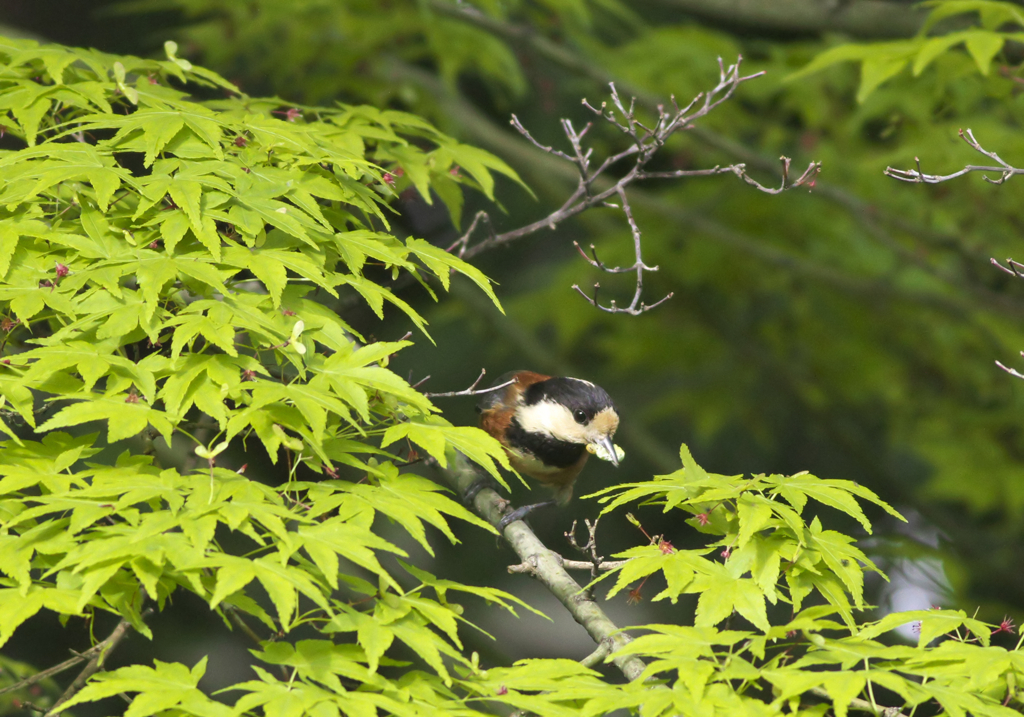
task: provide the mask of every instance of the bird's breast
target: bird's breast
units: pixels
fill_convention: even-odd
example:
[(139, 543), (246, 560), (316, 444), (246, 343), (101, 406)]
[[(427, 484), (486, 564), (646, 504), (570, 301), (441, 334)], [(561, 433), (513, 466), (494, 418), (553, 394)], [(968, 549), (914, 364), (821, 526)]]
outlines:
[(559, 440), (546, 433), (526, 431), (514, 417), (509, 423), (505, 433), (507, 445), (525, 458), (528, 457), (540, 467), (540, 471), (546, 473), (557, 472), (575, 465), (587, 455), (585, 445)]

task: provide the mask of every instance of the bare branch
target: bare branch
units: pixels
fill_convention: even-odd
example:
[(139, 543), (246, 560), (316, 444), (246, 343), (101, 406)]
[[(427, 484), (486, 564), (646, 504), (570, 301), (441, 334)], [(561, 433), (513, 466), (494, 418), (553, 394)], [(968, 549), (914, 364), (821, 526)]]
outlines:
[(997, 153), (985, 150), (975, 138), (971, 129), (965, 130), (961, 129), (958, 134), (971, 148), (998, 163), (998, 166), (967, 165), (959, 171), (946, 175), (929, 175), (922, 172), (919, 158), (915, 157), (916, 169), (903, 170), (887, 166), (884, 175), (906, 182), (935, 184), (947, 181), (974, 172), (999, 172), (999, 179), (993, 179), (986, 175), (982, 177), (987, 182), (998, 185), (1003, 183), (1015, 175), (1024, 173), (1024, 169), (1014, 167), (1001, 158)]
[(487, 224), (491, 236), (493, 237), (493, 228), (491, 224), (489, 214), (482, 210), (477, 212), (470, 226), (464, 234), (446, 249), (450, 254), (456, 247), (461, 247), (457, 255), (462, 259), (468, 247), (470, 238), (480, 222), (482, 221)]
[[(597, 554), (596, 534), (599, 517), (592, 523), (587, 519), (583, 520), (588, 530), (588, 538), (586, 543), (582, 545), (578, 543), (575, 536), (577, 523), (574, 521), (570, 530), (564, 534), (572, 546), (578, 551), (589, 557), (591, 577), (592, 582), (597, 580), (604, 559)], [(585, 590), (585, 595), (590, 599), (594, 599), (592, 586), (588, 586)]]
[(589, 297), (577, 284), (570, 287), (579, 293), (592, 305), (608, 313), (627, 313), (635, 316), (654, 308), (670, 298), (674, 294), (670, 293), (654, 304), (648, 305), (640, 301), (643, 289), (643, 272), (658, 271), (658, 266), (647, 266), (642, 259), (642, 246), (640, 230), (634, 218), (624, 188), (618, 184), (616, 188), (622, 203), (618, 205), (605, 202), (605, 206), (622, 209), (633, 235), (635, 260), (634, 264), (628, 267), (607, 267), (597, 257), (596, 250), (592, 245), (593, 259), (589, 258), (576, 242), (573, 242), (580, 254), (593, 266), (609, 273), (624, 273), (630, 271), (636, 271), (636, 284), (633, 299), (628, 307), (618, 307), (613, 299), (608, 306), (601, 306), (597, 299), (598, 284), (594, 284), (594, 298)]
[(550, 146), (543, 145), (538, 142), (521, 123), (517, 116), (513, 114), (510, 123), (515, 129), (537, 148), (545, 152), (564, 159), (571, 162), (574, 161), (573, 157)]
[[(1024, 379), (1024, 374), (1023, 374), (1012, 368), (1006, 366), (999, 361), (995, 361), (996, 365), (1001, 369), (1013, 376), (1019, 378)], [(1024, 352), (1021, 353), (1024, 355)]]
[[(598, 603), (581, 595), (582, 587), (562, 567), (560, 558), (543, 544), (523, 521), (516, 521), (505, 527), (503, 535), (523, 563), (531, 568), (522, 570), (528, 572), (547, 587), (579, 624), (584, 627), (598, 645), (607, 642), (611, 653), (620, 652), (611, 659), (628, 680), (635, 680), (643, 674), (646, 664), (635, 655), (621, 654), (621, 649), (633, 639), (612, 621)], [(440, 474), (460, 495), (482, 475), (482, 470), (460, 453), (445, 469), (439, 469)], [(475, 493), (472, 504), (477, 513), (495, 527), (499, 524), (507, 502), (488, 486)]]
[[(559, 564), (566, 570), (591, 570), (594, 566), (590, 561), (576, 560), (568, 560), (556, 553), (552, 553), (559, 559)], [(507, 571), (511, 574), (533, 574), (537, 567), (524, 562), (514, 565), (508, 566)], [(620, 560), (616, 561), (604, 561), (600, 562), (598, 569), (605, 572), (618, 569), (626, 564), (629, 560)]]
[(991, 258), (991, 263), (1006, 273), (1013, 275), (1020, 278), (1024, 278), (1024, 264), (1016, 261), (1010, 258), (1007, 259), (1008, 267), (1001, 264), (995, 259)]
[(592, 243), (590, 246), (593, 258), (589, 257), (580, 246), (579, 243), (574, 241), (573, 244), (584, 259), (593, 266), (607, 273), (625, 273), (633, 270), (634, 266), (624, 267), (609, 267), (599, 260), (596, 252), (596, 248)]
[[(126, 635), (132, 625), (126, 620), (122, 619), (108, 637), (102, 642), (92, 648), (82, 655), (90, 654), (89, 662), (46, 714), (46, 717), (55, 717), (62, 712), (61, 706), (68, 701), (83, 688), (90, 677), (102, 668), (108, 655)], [(149, 613), (148, 609), (143, 616)]]
[(579, 661), (583, 667), (594, 668), (601, 664), (611, 651), (611, 646), (607, 640), (602, 640), (595, 651), (586, 657)]
[(16, 683), (0, 689), (0, 695), (25, 688), (65, 671), (83, 662), (90, 660), (100, 654), (104, 654), (115, 646), (124, 635), (130, 625), (123, 620), (105, 640), (57, 665), (25, 678)]
[[(620, 209), (625, 216), (633, 237), (635, 262), (629, 267), (608, 267), (599, 260), (593, 247), (591, 259), (577, 244), (577, 248), (591, 266), (608, 273), (636, 272), (635, 290), (629, 305), (620, 308), (614, 300), (603, 306), (597, 300), (598, 283), (591, 298), (577, 285), (571, 286), (593, 306), (608, 313), (624, 313), (636, 316), (660, 305), (673, 295), (668, 294), (651, 305), (641, 301), (644, 272), (658, 270), (643, 263), (641, 232), (634, 218), (625, 190), (631, 184), (639, 180), (693, 177), (731, 173), (762, 192), (773, 194), (804, 185), (812, 185), (821, 167), (820, 163), (812, 162), (796, 181), (789, 180), (790, 159), (783, 157), (783, 177), (779, 188), (768, 188), (747, 175), (745, 164), (738, 164), (704, 169), (667, 172), (648, 172), (644, 169), (673, 133), (693, 128), (695, 122), (732, 97), (739, 85), (764, 73), (741, 75), (739, 57), (735, 63), (727, 66), (719, 57), (719, 80), (716, 86), (700, 94), (682, 109), (671, 97), (671, 109), (658, 105), (654, 123), (646, 123), (636, 116), (637, 105), (635, 96), (625, 103), (614, 82), (609, 83), (610, 101), (594, 106), (584, 99), (582, 104), (600, 118), (630, 138), (629, 146), (617, 153), (608, 156), (593, 169), (593, 149), (582, 144), (592, 124), (578, 131), (568, 118), (561, 121), (562, 130), (572, 149), (571, 153), (540, 144), (514, 115), (511, 121), (514, 128), (531, 144), (542, 151), (569, 162), (575, 167), (578, 177), (577, 187), (563, 205), (544, 218), (521, 228), (495, 235), (469, 248), (469, 236), (477, 222), (451, 248), (461, 247), (459, 257), (467, 258), (546, 228), (555, 229), (558, 224), (592, 207), (604, 205)], [(623, 175), (609, 184), (605, 179), (606, 172), (629, 159)], [(608, 199), (618, 195), (618, 204), (609, 204)]]
[[(465, 396), (481, 395), (499, 390), (515, 382), (516, 378), (497, 385), (482, 389), (475, 389), (486, 374), (486, 369), (481, 368), (481, 372), (477, 378), (469, 388), (459, 391), (436, 393), (424, 393), (423, 395), (429, 398)], [(426, 378), (415, 385), (420, 385)]]

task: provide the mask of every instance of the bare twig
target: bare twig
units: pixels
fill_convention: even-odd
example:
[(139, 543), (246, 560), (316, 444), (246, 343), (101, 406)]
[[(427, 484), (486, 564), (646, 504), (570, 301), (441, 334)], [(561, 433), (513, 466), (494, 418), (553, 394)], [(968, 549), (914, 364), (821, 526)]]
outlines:
[(1007, 259), (1008, 266), (1004, 266), (995, 259), (991, 258), (991, 263), (1006, 273), (1013, 275), (1019, 278), (1024, 278), (1024, 264), (1017, 262), (1011, 258)]
[(592, 668), (602, 663), (610, 652), (610, 645), (607, 640), (603, 640), (598, 646), (596, 650), (586, 657), (580, 660), (580, 664), (585, 667)]
[[(554, 554), (563, 568), (567, 570), (592, 570), (594, 566), (591, 561), (575, 560), (568, 560), (561, 556)], [(537, 566), (526, 563), (520, 563), (519, 564), (508, 566), (507, 571), (511, 574), (533, 574)], [(619, 560), (615, 561), (603, 561), (598, 564), (598, 570), (606, 572), (620, 568), (626, 564), (629, 560)]]
[[(651, 305), (641, 301), (644, 272), (658, 269), (644, 264), (641, 255), (641, 232), (634, 218), (625, 190), (628, 185), (640, 180), (704, 176), (731, 173), (762, 192), (773, 194), (804, 185), (811, 185), (820, 170), (820, 163), (811, 163), (796, 181), (789, 181), (790, 160), (784, 157), (781, 187), (770, 188), (747, 176), (745, 164), (718, 166), (710, 169), (646, 172), (646, 166), (674, 133), (693, 129), (694, 123), (732, 97), (739, 85), (762, 74), (742, 75), (739, 70), (742, 57), (727, 67), (719, 57), (719, 82), (715, 87), (699, 95), (683, 108), (671, 97), (671, 109), (658, 105), (654, 123), (646, 123), (636, 116), (636, 98), (624, 103), (615, 84), (609, 83), (611, 106), (606, 102), (594, 106), (584, 99), (583, 105), (632, 140), (626, 148), (605, 158), (595, 169), (592, 165), (593, 149), (584, 147), (583, 141), (592, 125), (588, 123), (579, 131), (568, 118), (561, 121), (563, 131), (573, 151), (567, 152), (539, 143), (514, 114), (510, 124), (532, 145), (544, 152), (573, 164), (578, 176), (577, 187), (561, 207), (539, 220), (518, 229), (490, 236), (474, 245), (469, 245), (471, 234), (481, 219), (479, 213), (469, 230), (452, 245), (450, 251), (458, 247), (460, 257), (467, 258), (546, 228), (553, 230), (560, 223), (592, 207), (603, 205), (621, 209), (629, 224), (634, 244), (635, 261), (631, 266), (611, 269), (598, 260), (595, 251), (592, 259), (580, 251), (592, 266), (608, 273), (636, 272), (636, 284), (633, 299), (627, 307), (619, 307), (614, 300), (605, 305), (599, 304), (596, 293), (589, 297), (577, 284), (572, 287), (594, 306), (606, 312), (639, 315), (671, 298), (671, 293)], [(604, 179), (607, 172), (627, 159), (631, 161), (622, 176), (610, 184)], [(618, 196), (618, 205), (607, 202), (614, 196)]]
[(946, 175), (934, 175), (924, 174), (921, 170), (920, 159), (915, 157), (916, 169), (898, 169), (891, 167), (886, 167), (885, 175), (906, 182), (935, 184), (947, 181), (974, 172), (998, 172), (1000, 176), (997, 180), (987, 176), (982, 177), (985, 181), (998, 185), (1003, 183), (1013, 176), (1024, 173), (1024, 169), (1014, 167), (1001, 158), (997, 153), (985, 150), (975, 138), (971, 129), (960, 129), (958, 134), (971, 148), (997, 162), (999, 166), (966, 165), (962, 170)]
[(16, 700), (12, 700), (12, 704), (16, 709), (20, 707), (21, 708), (40, 713), (45, 713), (46, 709), (26, 700)]
[[(582, 545), (578, 543), (575, 536), (577, 523), (574, 521), (570, 530), (564, 534), (572, 547), (590, 558), (591, 581), (598, 579), (603, 558), (597, 554), (596, 533), (599, 517), (591, 523), (589, 519), (583, 520), (588, 530), (588, 538), (586, 543)], [(588, 586), (584, 591), (588, 599), (593, 599), (593, 589)]]
[[(995, 364), (1000, 368), (1011, 375), (1017, 378), (1024, 379), (1024, 374), (1023, 374), (1012, 368), (1008, 367), (997, 360)], [(1022, 356), (1024, 356), (1024, 352), (1022, 352)]]
[(114, 646), (123, 636), (122, 626), (127, 624), (123, 619), (112, 634), (103, 641), (65, 661), (52, 667), (25, 678), (16, 683), (0, 689), (0, 695), (30, 686), (54, 676), (90, 659)]
[[(589, 297), (576, 284), (571, 287), (581, 294), (595, 307), (610, 313), (628, 313), (632, 315), (638, 315), (655, 307), (668, 300), (674, 295), (672, 291), (654, 304), (648, 305), (640, 301), (643, 287), (643, 271), (658, 271), (658, 266), (646, 266), (641, 257), (642, 246), (640, 230), (634, 218), (624, 190), (620, 185), (617, 190), (621, 201), (619, 205), (626, 217), (632, 233), (634, 243), (635, 263), (630, 267), (622, 267), (610, 268), (606, 267), (597, 259), (596, 250), (592, 247), (594, 257), (593, 261), (580, 250), (589, 263), (609, 273), (621, 273), (632, 270), (636, 270), (636, 287), (632, 301), (628, 307), (622, 308), (617, 307), (613, 299), (607, 307), (597, 303), (597, 284), (593, 298)], [(615, 206), (607, 202), (606, 206)], [(576, 244), (578, 251), (580, 245)]]
[[(429, 398), (448, 397), (467, 396), (480, 395), (496, 391), (514, 383), (517, 379), (512, 379), (497, 385), (482, 389), (475, 389), (486, 373), (486, 369), (481, 369), (481, 373), (469, 388), (459, 391), (435, 393), (424, 393), (423, 395)], [(426, 378), (415, 385), (420, 385)]]
[(491, 225), (490, 218), (486, 211), (477, 211), (471, 224), (464, 234), (445, 250), (451, 253), (456, 247), (460, 247), (458, 255), (462, 259), (467, 249), (469, 240), (479, 223), (482, 221), (487, 224), (490, 231), (491, 236), (493, 236), (493, 228)]
[[(107, 638), (102, 642), (82, 654), (83, 658), (87, 653), (91, 656), (87, 664), (53, 706), (46, 714), (46, 717), (55, 717), (62, 712), (61, 706), (68, 701), (83, 688), (90, 677), (102, 668), (107, 657), (128, 632), (131, 626), (129, 621), (122, 619)], [(143, 616), (147, 615), (149, 610), (143, 612)]]

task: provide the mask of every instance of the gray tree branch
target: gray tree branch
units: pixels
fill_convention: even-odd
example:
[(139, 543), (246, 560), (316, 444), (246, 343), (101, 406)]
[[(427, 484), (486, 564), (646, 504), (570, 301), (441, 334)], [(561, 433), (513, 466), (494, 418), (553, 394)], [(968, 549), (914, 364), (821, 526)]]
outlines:
[(797, 34), (843, 33), (857, 38), (870, 39), (911, 37), (920, 29), (928, 11), (907, 2), (884, 0), (851, 0), (845, 1), (813, 0), (639, 0), (638, 4), (672, 9), (698, 19), (736, 28)]
[[(582, 587), (564, 570), (562, 557), (548, 549), (523, 521), (514, 521), (505, 528), (503, 536), (526, 567), (514, 566), (513, 572), (527, 572), (547, 587), (549, 591), (559, 599), (572, 616), (588, 633), (599, 646), (604, 646), (608, 653), (614, 652), (630, 642), (631, 638), (619, 629), (593, 599), (587, 598)], [(447, 469), (438, 469), (443, 478), (460, 496), (481, 477), (481, 471), (461, 454), (455, 454)], [(473, 503), (476, 512), (495, 527), (499, 524), (507, 501), (490, 488), (483, 488), (474, 496)], [(645, 662), (634, 656), (626, 655), (612, 659), (628, 680), (636, 680), (645, 670)]]

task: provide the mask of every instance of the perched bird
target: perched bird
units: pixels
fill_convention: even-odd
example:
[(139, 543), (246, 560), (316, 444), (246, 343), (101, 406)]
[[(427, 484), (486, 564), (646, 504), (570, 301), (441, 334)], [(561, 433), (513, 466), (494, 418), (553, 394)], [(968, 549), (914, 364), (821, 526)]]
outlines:
[(592, 452), (618, 466), (622, 454), (612, 441), (620, 420), (610, 397), (604, 389), (588, 381), (567, 377), (552, 377), (528, 371), (515, 371), (498, 378), (494, 386), (513, 381), (503, 388), (484, 394), (478, 404), (480, 427), (500, 442), (505, 448), (513, 467), (520, 473), (535, 479), (553, 491), (553, 500), (525, 506), (508, 514), (502, 519), (500, 527), (522, 518), (536, 508), (552, 504), (565, 505), (571, 499), (574, 483)]

